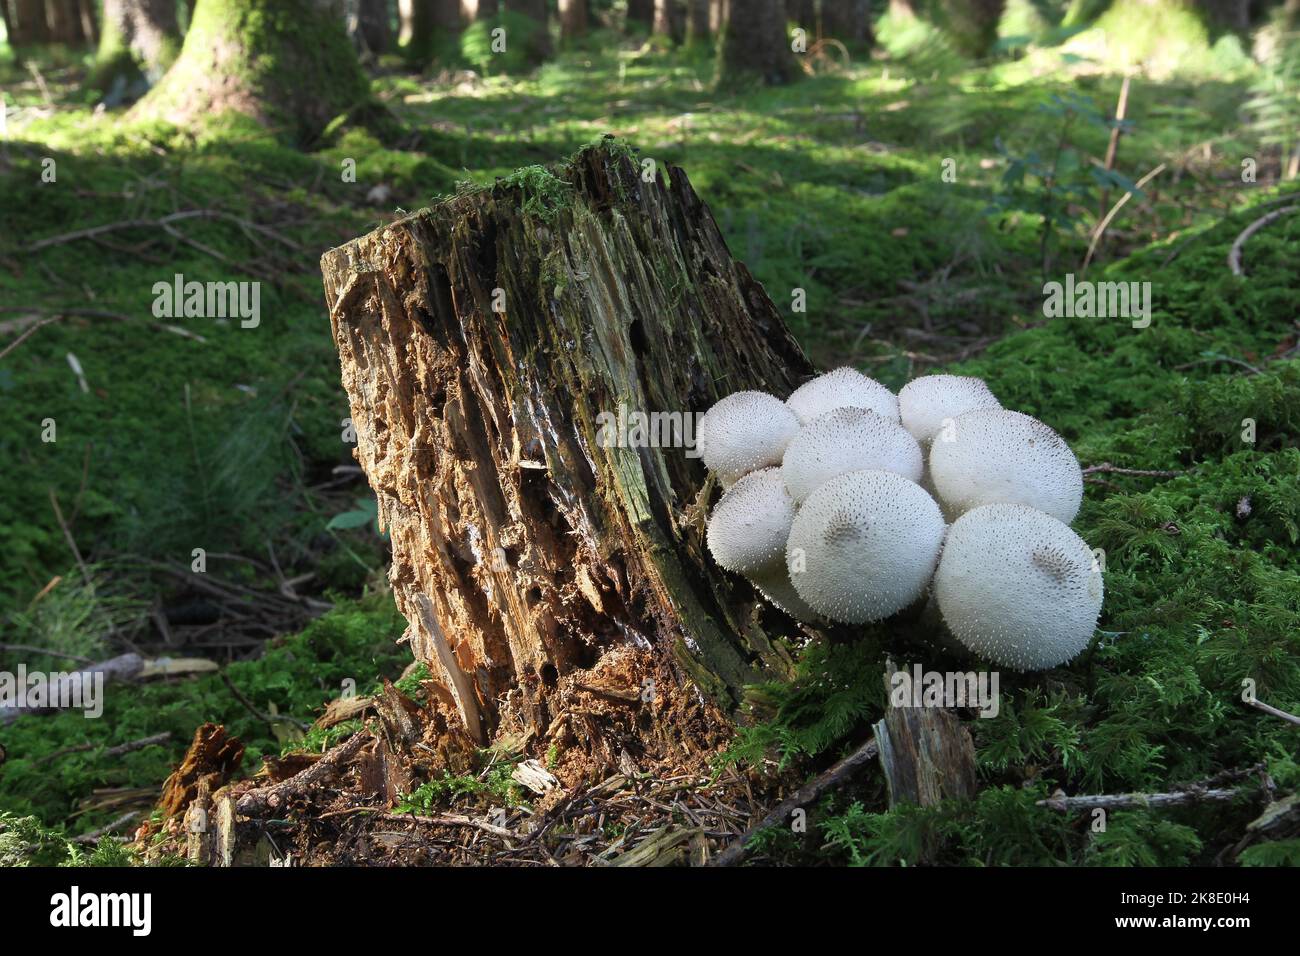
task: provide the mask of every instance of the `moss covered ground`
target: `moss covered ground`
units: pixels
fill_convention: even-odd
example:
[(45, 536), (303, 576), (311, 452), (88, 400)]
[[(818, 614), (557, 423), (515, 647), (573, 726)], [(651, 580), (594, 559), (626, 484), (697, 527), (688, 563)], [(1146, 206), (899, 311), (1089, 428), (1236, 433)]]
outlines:
[[(1153, 321), (1042, 319), (1042, 279), (1078, 271), (1106, 184), (1084, 175), (1105, 144), (1118, 77), (1042, 69), (1042, 53), (977, 69), (919, 40), (901, 55), (775, 89), (714, 94), (708, 57), (637, 49), (604, 35), (527, 76), (437, 82), (400, 72), (377, 76), (373, 90), (413, 132), (407, 144), (341, 125), (312, 153), (286, 147), (253, 123), (223, 118), (186, 130), (94, 112), (80, 91), (82, 65), (51, 66), (41, 81), (0, 62), (9, 115), (0, 166), (0, 348), (35, 329), (0, 361), (0, 642), (42, 646), (50, 667), (104, 651), (103, 635), (146, 633), (152, 612), (175, 613), (175, 575), (200, 547), (223, 582), (255, 593), (311, 572), (300, 593), (339, 603), (315, 623), (292, 625), (254, 660), (232, 644), (225, 673), (262, 710), (306, 721), (351, 678), (363, 689), (402, 670), (401, 623), (381, 586), (386, 544), (367, 519), (367, 489), (354, 473), (343, 421), (348, 414), (315, 267), (320, 252), (454, 189), (553, 161), (610, 131), (658, 162), (679, 163), (712, 209), (733, 251), (763, 283), (809, 352), (824, 366), (852, 362), (895, 387), (929, 369), (984, 375), (1005, 404), (1041, 417), (1067, 437), (1084, 463), (1180, 473), (1175, 478), (1097, 474), (1076, 527), (1107, 559), (1107, 602), (1095, 645), (1068, 668), (1004, 679), (1001, 715), (973, 723), (984, 789), (974, 803), (885, 813), (881, 785), (867, 778), (822, 800), (806, 837), (767, 832), (757, 842), (771, 857), (799, 862), (1205, 863), (1238, 836), (1259, 807), (1250, 801), (1166, 811), (1115, 811), (1104, 834), (1033, 803), (1060, 787), (1071, 793), (1163, 790), (1262, 762), (1281, 789), (1298, 783), (1294, 727), (1241, 705), (1242, 680), (1254, 679), (1260, 698), (1293, 713), (1300, 705), (1300, 370), (1295, 359), (1300, 217), (1282, 218), (1249, 241), (1247, 278), (1229, 274), (1227, 247), (1278, 196), (1269, 163), (1240, 114), (1250, 71), (1134, 82), (1117, 168), (1128, 182), (1168, 165), (1109, 227), (1088, 277), (1152, 282)], [(258, 721), (215, 674), (112, 695), (103, 721), (56, 715), (1, 728), (0, 811), (35, 816), (57, 832), (81, 833), (113, 820), (136, 788), (145, 806), (199, 723), (220, 720), (251, 746), (246, 766), (288, 744), (285, 727)], [(882, 707), (881, 662), (916, 650), (933, 670), (971, 666), (892, 626), (805, 651), (797, 681), (751, 693), (753, 720), (730, 756), (757, 764), (774, 753), (792, 773), (808, 773), (864, 739)], [(154, 316), (155, 282), (261, 279), (261, 323)], [(1300, 861), (1294, 840), (1247, 850), (1242, 862)], [(166, 730), (170, 743), (109, 759), (102, 749)], [(1058, 165), (1052, 191), (1034, 170), (1073, 154), (1081, 174)], [(1259, 160), (1261, 186), (1241, 181), (1242, 158)], [(32, 658), (0, 649), (0, 666)], [(51, 756), (83, 741), (95, 749)]]

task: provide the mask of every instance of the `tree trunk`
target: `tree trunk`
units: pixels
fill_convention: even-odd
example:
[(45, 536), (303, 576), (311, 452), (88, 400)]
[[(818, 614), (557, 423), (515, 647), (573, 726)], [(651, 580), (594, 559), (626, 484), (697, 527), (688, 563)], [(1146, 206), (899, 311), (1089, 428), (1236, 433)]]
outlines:
[(559, 0), (558, 8), (562, 41), (568, 42), (585, 35), (588, 30), (588, 15), (587, 0)]
[(770, 86), (789, 82), (796, 77), (795, 65), (785, 28), (785, 12), (782, 0), (730, 0), (725, 6), (719, 47), (718, 82), (725, 87), (739, 85), (757, 78)]
[(453, 52), (462, 26), (462, 12), (460, 0), (399, 0), (399, 43), (409, 60), (419, 63), (424, 63), (442, 56), (448, 56)]
[(635, 24), (647, 30), (651, 29), (654, 20), (655, 0), (628, 0), (626, 18), (629, 25)]
[(107, 91), (119, 80), (129, 82), (143, 76), (150, 85), (158, 81), (176, 58), (181, 46), (181, 39), (176, 4), (170, 0), (103, 0), (103, 21), (92, 82), (96, 88)]
[(821, 32), (822, 36), (838, 40), (850, 48), (867, 46), (874, 42), (870, 12), (870, 0), (822, 0), (821, 21)]
[(810, 38), (816, 34), (816, 0), (786, 0), (785, 7), (787, 19), (796, 25), (806, 30)]
[(472, 22), (489, 19), (496, 16), (500, 9), (500, 0), (461, 0), (462, 17), (465, 22)]
[(353, 40), (359, 40), (360, 46), (371, 54), (379, 55), (388, 51), (393, 40), (389, 18), (389, 5), (387, 0), (359, 0), (357, 8), (356, 36)]
[(674, 39), (678, 36), (675, 6), (674, 0), (654, 0), (652, 34)]
[(183, 126), (205, 116), (230, 111), (245, 113), (298, 142), (311, 142), (334, 118), (369, 102), (369, 85), (348, 42), (342, 18), (335, 3), (330, 0), (199, 0), (179, 58), (157, 86), (134, 109), (139, 117), (157, 116)]
[(690, 46), (706, 44), (710, 41), (712, 34), (710, 26), (709, 6), (709, 0), (687, 0), (686, 13), (686, 44)]
[(538, 62), (549, 57), (553, 52), (549, 31), (548, 6), (546, 0), (504, 0), (505, 11), (528, 17), (534, 24), (534, 29), (527, 39), (530, 60)]
[(42, 0), (6, 0), (6, 25), (8, 41), (11, 47), (17, 49), (44, 44), (50, 42), (49, 30)]
[[(690, 731), (676, 706), (704, 707), (688, 686), (704, 691), (714, 716), (736, 704), (743, 685), (760, 677), (790, 673), (782, 638), (797, 633), (793, 621), (765, 605), (757, 614), (755, 593), (742, 579), (722, 573), (706, 554), (703, 520), (714, 484), (689, 450), (695, 417), (725, 394), (746, 388), (786, 396), (812, 369), (762, 288), (730, 255), (710, 213), (677, 167), (649, 184), (621, 146), (600, 144), (551, 173), (532, 167), (483, 191), (456, 196), (323, 255), (326, 297), (358, 442), (356, 456), (377, 494), (380, 519), (392, 536), (391, 580), (415, 656), (427, 665), (479, 745), (503, 731), (602, 749), (601, 718), (574, 695), (590, 692), (615, 711), (671, 710), (623, 727), (631, 740), (662, 740)], [(662, 412), (654, 441), (617, 423)]]
[(46, 0), (44, 13), (46, 22), (47, 42), (62, 44), (73, 48), (88, 47), (94, 42), (94, 30), (86, 30), (86, 19), (83, 7), (84, 0)]
[(988, 55), (996, 41), (998, 25), (1005, 6), (1005, 0), (940, 0), (941, 24), (944, 32), (952, 41), (954, 46), (965, 55), (978, 58)]

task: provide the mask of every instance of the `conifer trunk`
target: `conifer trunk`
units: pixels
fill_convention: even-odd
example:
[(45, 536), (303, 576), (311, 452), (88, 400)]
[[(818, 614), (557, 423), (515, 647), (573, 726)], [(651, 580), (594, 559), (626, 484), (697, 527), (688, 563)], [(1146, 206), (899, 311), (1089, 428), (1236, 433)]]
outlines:
[[(624, 730), (633, 737), (671, 738), (691, 731), (685, 709), (664, 717), (654, 700), (685, 701), (719, 715), (737, 703), (743, 686), (761, 676), (789, 674), (784, 638), (796, 633), (794, 622), (760, 601), (745, 581), (720, 571), (707, 554), (703, 522), (716, 490), (682, 440), (693, 435), (694, 417), (727, 393), (757, 388), (785, 397), (812, 369), (761, 286), (730, 255), (710, 213), (677, 167), (647, 183), (625, 149), (604, 144), (587, 148), (551, 175), (534, 167), (483, 191), (459, 195), (323, 255), (325, 295), (358, 441), (356, 455), (377, 495), (381, 520), (392, 540), (391, 580), (415, 656), (429, 667), (478, 744), (507, 731), (542, 741), (563, 721), (583, 720), (576, 745), (596, 748), (590, 719), (574, 717), (573, 694), (590, 691), (641, 716)], [(680, 413), (648, 436), (636, 433), (637, 413)]]

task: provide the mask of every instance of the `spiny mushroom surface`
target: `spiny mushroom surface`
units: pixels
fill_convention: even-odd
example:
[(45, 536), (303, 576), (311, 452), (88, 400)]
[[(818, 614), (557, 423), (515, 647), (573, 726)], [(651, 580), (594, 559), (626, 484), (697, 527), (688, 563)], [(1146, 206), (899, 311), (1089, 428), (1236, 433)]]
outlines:
[(922, 452), (916, 440), (899, 425), (870, 410), (856, 407), (844, 407), (833, 410), (806, 423), (787, 447), (782, 466), (782, 473), (787, 488), (796, 502), (800, 502), (825, 481), (842, 474), (860, 470), (880, 470), (894, 473), (916, 483), (921, 478), (923, 463)]
[(707, 526), (707, 544), (715, 560), (724, 569), (748, 575), (772, 567), (782, 570), (786, 543), (795, 512), (795, 504), (785, 487), (779, 467), (768, 467), (741, 477), (723, 496), (714, 509)]
[(947, 627), (962, 644), (990, 662), (1025, 670), (1037, 670), (1057, 666), (1077, 656), (1090, 643), (1103, 601), (1102, 575), (1087, 544), (1065, 524), (1050, 515), (1020, 504), (989, 504), (966, 513), (949, 528), (932, 589)]
[(1003, 407), (983, 380), (975, 377), (940, 374), (920, 377), (906, 384), (897, 395), (902, 424), (922, 445), (928, 445), (943, 426), (944, 421), (977, 409), (997, 409)]
[(899, 420), (898, 399), (887, 387), (852, 368), (843, 367), (826, 373), (803, 384), (790, 395), (786, 402), (803, 425), (832, 410), (847, 407), (866, 408), (894, 422)]
[(783, 612), (799, 621), (809, 623), (815, 622), (819, 616), (798, 594), (792, 583), (787, 569), (782, 560), (782, 564), (747, 575), (748, 579), (765, 598)]
[(798, 430), (799, 420), (787, 405), (772, 395), (757, 391), (741, 391), (726, 396), (710, 408), (699, 421), (697, 432), (697, 445), (707, 468), (718, 476), (724, 487), (728, 487), (745, 474), (761, 468), (780, 464), (785, 449)]
[(931, 447), (928, 463), (930, 477), (945, 507), (958, 515), (988, 503), (1015, 503), (1028, 505), (1069, 524), (1076, 514), (1082, 500), (1083, 484), (1079, 462), (1065, 441), (1049, 426), (1028, 415), (1001, 409), (980, 409), (955, 417), (952, 429), (937, 436)]
[(813, 610), (843, 623), (861, 623), (882, 619), (909, 605), (922, 594), (934, 571), (946, 527), (937, 504), (916, 484), (888, 471), (853, 471), (827, 481), (809, 495), (794, 518), (786, 550), (786, 561), (794, 588)]

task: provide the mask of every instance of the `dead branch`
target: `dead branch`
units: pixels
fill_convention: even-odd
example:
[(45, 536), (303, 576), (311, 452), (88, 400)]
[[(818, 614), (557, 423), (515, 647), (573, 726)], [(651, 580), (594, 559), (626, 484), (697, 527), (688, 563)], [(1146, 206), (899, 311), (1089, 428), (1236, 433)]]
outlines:
[[(105, 750), (103, 756), (108, 757), (120, 756), (129, 753), (167, 742), (171, 737), (170, 730), (110, 747)], [(59, 749), (36, 760), (35, 765), (40, 765), (68, 754), (93, 750), (98, 745), (90, 743), (85, 743)]]
[(1124, 468), (1115, 466), (1109, 462), (1104, 462), (1099, 464), (1088, 466), (1082, 469), (1082, 473), (1086, 476), (1091, 474), (1104, 473), (1151, 477), (1176, 477), (1184, 475), (1187, 471), (1167, 470), (1149, 470)]
[(237, 813), (247, 817), (259, 816), (282, 807), (288, 799), (301, 794), (314, 785), (329, 778), (361, 750), (363, 746), (374, 739), (369, 733), (358, 733), (329, 751), (311, 766), (293, 777), (272, 786), (249, 791), (241, 796), (236, 805)]
[(843, 782), (864, 764), (878, 756), (877, 740), (873, 737), (856, 750), (801, 787), (730, 844), (715, 859), (711, 865), (723, 867), (738, 864), (747, 853), (747, 843), (758, 831), (784, 822), (793, 810), (816, 799), (826, 790)]
[(1248, 792), (1251, 788), (1221, 788), (1213, 789), (1200, 786), (1192, 786), (1185, 790), (1165, 793), (1144, 794), (1140, 793), (1068, 796), (1060, 789), (1049, 798), (1037, 801), (1035, 805), (1046, 807), (1061, 812), (1076, 810), (1102, 809), (1157, 808), (1203, 802), (1228, 801)]
[(1272, 222), (1290, 213), (1300, 210), (1300, 205), (1291, 205), (1268, 213), (1253, 222), (1244, 229), (1233, 242), (1228, 257), (1228, 264), (1234, 276), (1241, 276), (1245, 275), (1241, 260), (1245, 243), (1252, 235)]
[(80, 844), (94, 844), (102, 837), (139, 816), (139, 811), (131, 811), (123, 815), (106, 825), (74, 838), (72, 842)]
[(1300, 718), (1294, 715), (1265, 703), (1256, 699), (1243, 701), (1249, 706), (1268, 714), (1279, 718), (1294, 724), (1300, 725)]
[(1203, 359), (1175, 366), (1173, 370), (1186, 370), (1198, 366), (1222, 362), (1232, 364), (1240, 367), (1256, 375), (1263, 373), (1260, 369), (1244, 361), (1227, 356), (1216, 356), (1211, 358)]

